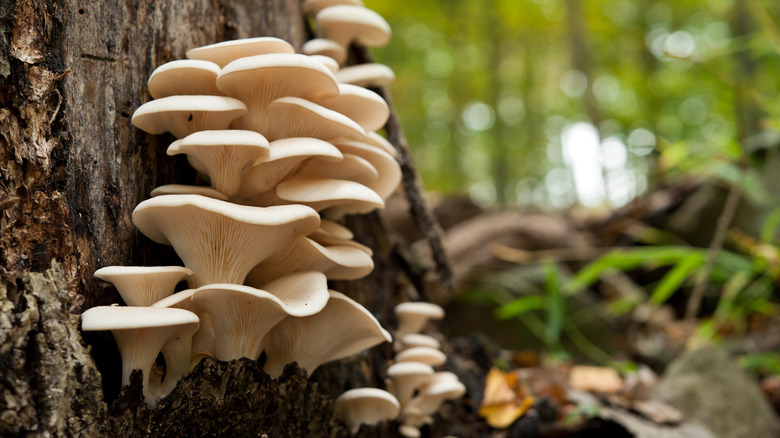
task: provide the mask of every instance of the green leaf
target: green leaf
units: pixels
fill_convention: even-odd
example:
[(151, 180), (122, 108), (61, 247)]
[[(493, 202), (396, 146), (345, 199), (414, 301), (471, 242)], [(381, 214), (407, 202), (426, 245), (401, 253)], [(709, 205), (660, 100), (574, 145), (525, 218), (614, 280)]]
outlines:
[(530, 311), (544, 309), (546, 305), (546, 297), (534, 295), (535, 296), (526, 296), (518, 298), (508, 303), (497, 308), (495, 312), (495, 318), (499, 320), (504, 320), (515, 317)]
[(651, 294), (650, 301), (657, 305), (661, 304), (668, 300), (681, 286), (691, 274), (702, 266), (704, 259), (701, 254), (694, 253), (682, 258), (662, 279)]
[(780, 207), (771, 211), (766, 220), (762, 229), (761, 236), (761, 240), (766, 243), (772, 244), (775, 240), (775, 238), (777, 231), (780, 226)]
[(546, 307), (547, 325), (545, 335), (545, 341), (548, 346), (559, 344), (560, 340), (560, 334), (562, 329), (565, 316), (565, 306), (563, 298), (561, 294), (559, 280), (560, 274), (554, 262), (546, 262), (544, 266), (546, 277), (545, 285), (546, 293)]

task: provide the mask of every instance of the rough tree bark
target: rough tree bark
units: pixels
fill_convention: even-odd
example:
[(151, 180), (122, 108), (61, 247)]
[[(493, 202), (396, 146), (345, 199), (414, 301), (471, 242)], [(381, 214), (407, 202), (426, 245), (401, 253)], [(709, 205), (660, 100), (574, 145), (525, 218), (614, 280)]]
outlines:
[[(205, 362), (155, 412), (149, 412), (139, 400), (137, 383), (119, 394), (119, 356), (110, 334), (83, 336), (79, 329), (79, 314), (86, 308), (122, 301), (113, 289), (93, 280), (94, 270), (107, 265), (158, 265), (179, 263), (171, 249), (156, 245), (136, 231), (130, 220), (133, 208), (156, 186), (172, 182), (193, 183), (196, 177), (181, 158), (166, 157), (165, 149), (173, 137), (147, 135), (130, 125), (130, 117), (140, 104), (150, 99), (144, 83), (155, 66), (184, 56), (186, 49), (223, 40), (266, 35), (284, 38), (300, 49), (308, 34), (298, 0), (131, 0), (121, 1), (73, 0), (5, 0), (0, 3), (0, 212), (0, 391), (0, 435), (58, 436), (179, 435), (195, 430), (200, 436), (228, 432), (233, 436), (344, 436), (346, 430), (333, 419), (330, 399), (348, 387), (381, 384), (380, 369), (392, 353), (387, 345), (351, 360), (323, 367), (309, 380), (291, 366), (278, 383), (269, 381), (253, 361)], [(374, 248), (376, 269), (368, 279), (334, 285), (372, 310), (385, 327), (393, 328), (392, 305), (403, 298), (420, 296), (421, 279), (376, 214), (347, 219), (358, 240)], [(362, 432), (367, 436), (394, 436), (389, 428)], [(290, 409), (308, 403), (307, 409)]]

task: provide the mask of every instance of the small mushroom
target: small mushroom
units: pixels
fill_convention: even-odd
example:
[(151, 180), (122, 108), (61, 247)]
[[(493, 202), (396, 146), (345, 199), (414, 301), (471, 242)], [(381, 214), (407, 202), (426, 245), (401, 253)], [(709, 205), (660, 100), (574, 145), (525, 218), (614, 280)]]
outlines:
[[(176, 293), (151, 305), (151, 307), (172, 308), (184, 309), (192, 312), (198, 315), (200, 319), (200, 325), (197, 331), (193, 335), (191, 341), (189, 370), (191, 370), (202, 358), (213, 355), (214, 348), (216, 340), (209, 315), (198, 311), (196, 306), (191, 298), (197, 289), (187, 289)], [(165, 347), (163, 347), (163, 353), (165, 356)]]
[(366, 63), (342, 68), (334, 75), (339, 83), (345, 83), (365, 87), (380, 87), (391, 83), (395, 80), (395, 76), (392, 70), (386, 65), (374, 63)]
[(133, 212), (133, 222), (140, 231), (155, 242), (172, 246), (187, 267), (195, 272), (187, 281), (192, 289), (206, 284), (223, 282), (241, 285), (252, 268), (271, 256), (288, 251), (296, 236), (310, 234), (319, 226), (319, 217), (315, 210), (301, 205), (276, 206), (263, 208), (238, 205), (197, 195), (170, 195), (151, 198), (140, 203)]
[(169, 132), (179, 139), (197, 131), (221, 129), (227, 129), (233, 121), (245, 114), (247, 110), (246, 105), (238, 99), (222, 96), (188, 95), (176, 95), (153, 100), (141, 105), (132, 116), (132, 124), (149, 134), (161, 134)]
[(310, 56), (319, 55), (328, 57), (334, 60), (339, 65), (346, 61), (347, 56), (347, 52), (345, 47), (334, 41), (322, 38), (316, 38), (308, 41), (303, 45), (302, 50), (303, 53)]
[(403, 405), (412, 398), (416, 390), (425, 385), (434, 373), (433, 368), (427, 364), (415, 362), (399, 362), (389, 366), (386, 371), (388, 378), (386, 383), (388, 388), (395, 396), (399, 401)]
[(139, 267), (134, 266), (110, 266), (96, 270), (94, 276), (113, 284), (128, 306), (148, 306), (174, 293), (175, 286), (186, 277), (192, 275), (193, 271), (184, 267), (174, 266)]
[(238, 192), (241, 182), (241, 174), (244, 169), (261, 161), (269, 155), (269, 143), (264, 136), (256, 132), (243, 130), (220, 130), (218, 131), (199, 131), (171, 144), (167, 150), (168, 155), (186, 154), (191, 163), (198, 163), (192, 167), (208, 176), (213, 188), (230, 198)]
[(352, 434), (358, 433), (361, 424), (374, 425), (384, 421), (395, 419), (398, 415), (400, 411), (400, 405), (397, 399), (391, 394), (386, 391), (376, 388), (356, 388), (345, 392), (335, 399), (334, 408), (337, 417), (345, 423)]
[(364, 7), (352, 5), (335, 5), (320, 10), (315, 17), (318, 35), (336, 42), (345, 47), (349, 47), (353, 42), (360, 45), (370, 47), (381, 47), (386, 45), (390, 40), (392, 33), (390, 26), (384, 18), (373, 10)]
[(339, 65), (337, 61), (327, 56), (321, 55), (309, 55), (310, 58), (315, 60), (321, 63), (333, 73), (335, 74), (339, 69)]
[(389, 108), (387, 102), (379, 95), (375, 92), (359, 86), (350, 84), (339, 84), (339, 96), (320, 99), (315, 99), (315, 102), (327, 108), (338, 112), (345, 115), (356, 122), (367, 131), (375, 131), (381, 129), (385, 124), (389, 116)]
[(311, 375), (321, 364), (353, 355), (383, 342), (391, 342), (391, 335), (384, 330), (374, 316), (359, 303), (336, 291), (331, 290), (329, 300), (323, 309), (317, 313), (304, 317), (286, 317), (268, 333), (265, 350), (267, 359), (264, 369), (273, 377), (280, 376), (286, 363), (296, 362)]
[[(157, 356), (169, 340), (176, 338), (189, 338), (198, 329), (199, 319), (194, 313), (180, 309), (144, 307), (98, 306), (89, 309), (82, 314), (82, 331), (111, 331), (115, 339), (122, 358), (122, 386), (129, 385), (132, 370), (141, 370), (143, 374), (143, 394), (148, 405), (153, 408), (160, 396), (160, 389), (150, 385), (150, 379)], [(189, 364), (189, 353), (175, 348), (171, 353), (177, 353), (166, 358), (166, 364), (175, 369), (180, 369), (179, 364), (183, 362), (185, 369)]]
[(311, 178), (336, 179), (350, 180), (368, 186), (367, 182), (372, 182), (376, 180), (380, 177), (378, 170), (367, 160), (357, 155), (351, 154), (344, 154), (343, 159), (337, 162), (331, 162), (314, 158), (301, 165), (295, 175)]
[(419, 347), (426, 347), (438, 349), (441, 347), (440, 342), (434, 337), (427, 335), (415, 333), (411, 333), (398, 337), (395, 347), (395, 351), (402, 351), (410, 348)]
[(282, 97), (269, 103), (265, 121), (266, 125), (262, 132), (271, 140), (294, 137), (305, 137), (326, 140), (331, 140), (344, 137), (346, 138), (361, 139), (365, 138), (366, 132), (360, 125), (345, 115), (308, 100), (296, 97)]
[(340, 149), (343, 154), (350, 154), (358, 156), (369, 162), (377, 171), (378, 177), (372, 180), (367, 179), (355, 180), (364, 184), (376, 192), (384, 200), (388, 199), (396, 190), (400, 185), (402, 178), (402, 172), (399, 164), (393, 156), (385, 151), (363, 141), (359, 141), (347, 139), (334, 140), (334, 145)]
[(397, 305), (394, 309), (396, 315), (398, 319), (398, 323), (397, 336), (401, 336), (412, 333), (417, 333), (421, 331), (430, 318), (436, 320), (444, 318), (444, 311), (440, 306), (426, 302), (406, 302)]
[(291, 203), (307, 205), (318, 211), (336, 206), (348, 214), (362, 214), (384, 207), (384, 202), (378, 194), (363, 184), (352, 181), (337, 179), (311, 178), (303, 176), (294, 176), (278, 184), (276, 188), (276, 194), (280, 200)]
[(343, 5), (364, 6), (363, 0), (305, 0), (303, 3), (302, 9), (305, 15), (311, 16), (315, 16), (319, 11), (327, 7), (338, 5)]
[(408, 404), (404, 406), (404, 410), (407, 410), (414, 415), (424, 417), (429, 416), (438, 411), (444, 401), (460, 398), (465, 394), (466, 388), (458, 379), (454, 374), (447, 372), (434, 373), (426, 385), (421, 388), (418, 395), (410, 400)]
[(148, 80), (147, 85), (150, 95), (156, 99), (176, 95), (221, 95), (216, 86), (216, 79), (220, 69), (218, 65), (212, 62), (201, 60), (175, 60), (164, 64), (155, 69)]
[(186, 52), (186, 56), (191, 59), (198, 59), (210, 61), (216, 64), (221, 68), (233, 61), (240, 58), (265, 54), (275, 54), (282, 53), (293, 54), (295, 51), (292, 45), (281, 39), (273, 37), (257, 37), (255, 38), (250, 38), (227, 41), (191, 49)]

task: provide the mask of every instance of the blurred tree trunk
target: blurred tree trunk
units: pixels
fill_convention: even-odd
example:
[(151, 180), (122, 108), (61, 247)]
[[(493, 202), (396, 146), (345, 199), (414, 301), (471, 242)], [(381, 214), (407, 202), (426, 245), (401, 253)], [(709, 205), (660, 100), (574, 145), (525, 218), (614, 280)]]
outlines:
[[(326, 429), (309, 432), (314, 436), (342, 436), (346, 431), (333, 420), (329, 398), (352, 386), (381, 385), (380, 366), (391, 353), (387, 345), (355, 360), (324, 367), (314, 375), (315, 384), (290, 370), (285, 386), (264, 380), (253, 365), (242, 362), (230, 364), (209, 362), (195, 373), (185, 390), (171, 395), (167, 408), (172, 420), (148, 412), (132, 390), (119, 395), (119, 358), (110, 334), (91, 335), (85, 342), (79, 329), (79, 314), (88, 307), (121, 302), (114, 289), (93, 281), (92, 273), (101, 266), (180, 264), (172, 250), (155, 244), (136, 231), (130, 220), (133, 208), (156, 186), (168, 183), (193, 183), (195, 176), (184, 161), (164, 154), (173, 137), (147, 135), (131, 126), (130, 119), (137, 106), (150, 99), (145, 83), (152, 70), (167, 61), (184, 58), (186, 49), (229, 39), (268, 35), (284, 38), (300, 49), (308, 34), (298, 0), (90, 1), (9, 0), (0, 3), (0, 189), (0, 368), (3, 378), (0, 400), (0, 435), (107, 436), (156, 434), (166, 421), (178, 421), (206, 436), (213, 430), (230, 430), (236, 437), (251, 429), (224, 428), (226, 408), (246, 421), (252, 401), (231, 405), (229, 389), (238, 382), (255, 391), (241, 396), (263, 401), (288, 394), (278, 402), (293, 407), (305, 400), (316, 400), (315, 406), (299, 414), (254, 423), (253, 434), (301, 431), (315, 423)], [(375, 313), (386, 328), (392, 329), (391, 310), (402, 289), (415, 296), (413, 274), (404, 275), (396, 247), (376, 214), (348, 219), (359, 241), (374, 247), (376, 270), (369, 278), (336, 286)], [(208, 387), (223, 373), (221, 400), (215, 406), (197, 405), (194, 396), (209, 397)]]

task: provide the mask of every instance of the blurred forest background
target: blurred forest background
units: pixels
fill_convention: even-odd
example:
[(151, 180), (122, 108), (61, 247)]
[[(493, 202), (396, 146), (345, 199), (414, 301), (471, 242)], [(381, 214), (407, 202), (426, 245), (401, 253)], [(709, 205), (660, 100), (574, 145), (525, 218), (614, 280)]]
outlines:
[[(531, 245), (533, 230), (526, 230), (525, 246), (486, 241), (494, 263), (469, 266), (448, 315), (456, 314), (453, 331), (484, 330), (515, 356), (505, 356), (504, 368), (523, 365), (528, 356), (517, 352), (530, 349), (533, 362), (587, 361), (628, 372), (647, 362), (661, 373), (673, 358), (694, 347), (709, 344), (728, 346), (743, 368), (766, 380), (780, 375), (778, 284), (780, 277), (780, 155), (780, 3), (774, 0), (466, 0), (434, 1), (370, 0), (367, 5), (384, 16), (395, 30), (392, 44), (372, 51), (377, 60), (393, 67), (398, 80), (390, 88), (425, 186), (434, 199), (464, 199), (485, 215), (518, 210), (542, 221), (564, 217), (570, 234)], [(446, 214), (440, 218), (446, 229), (451, 225)]]

